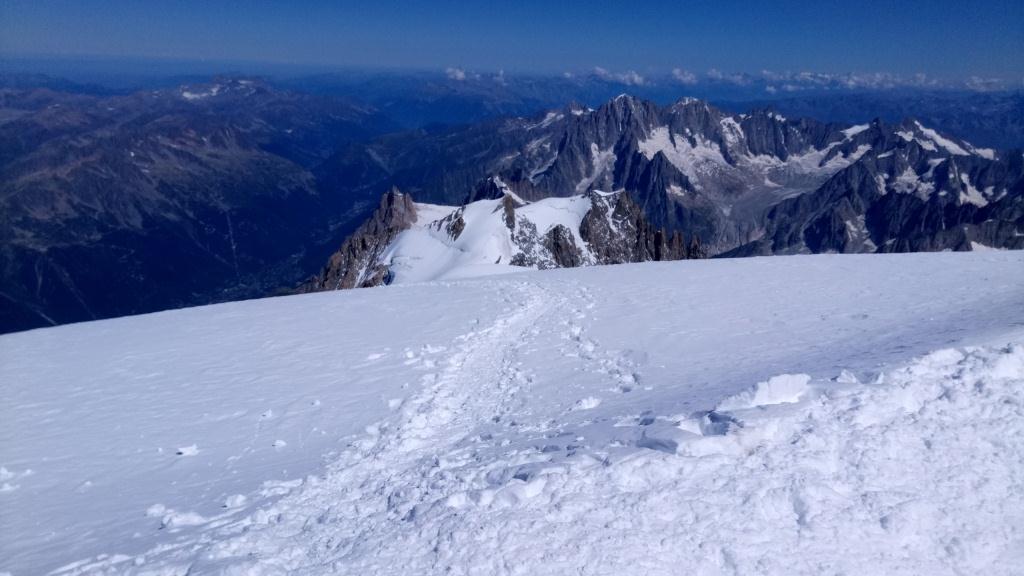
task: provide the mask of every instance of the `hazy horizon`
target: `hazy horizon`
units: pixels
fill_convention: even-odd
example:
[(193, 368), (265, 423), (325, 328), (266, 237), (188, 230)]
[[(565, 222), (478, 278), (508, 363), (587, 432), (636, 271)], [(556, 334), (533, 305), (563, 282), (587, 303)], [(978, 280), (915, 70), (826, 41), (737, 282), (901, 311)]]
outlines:
[(304, 68), (315, 70), (467, 71), (546, 75), (604, 70), (609, 75), (657, 76), (679, 71), (682, 75), (783, 73), (924, 75), (941, 80), (995, 77), (1016, 85), (1024, 78), (1024, 59), (1012, 57), (1024, 52), (1024, 3), (991, 1), (981, 6), (963, 6), (953, 1), (892, 3), (870, 2), (854, 8), (798, 2), (779, 3), (766, 10), (752, 10), (738, 2), (647, 3), (640, 7), (600, 1), (583, 10), (531, 1), (507, 5), (465, 6), (443, 1), (423, 8), (390, 1), (362, 7), (351, 3), (308, 2), (285, 5), (261, 2), (242, 7), (191, 2), (144, 4), (113, 0), (86, 4), (48, 1), (30, 2), (15, 0), (0, 5), (0, 58), (96, 59), (220, 63), (245, 67)]

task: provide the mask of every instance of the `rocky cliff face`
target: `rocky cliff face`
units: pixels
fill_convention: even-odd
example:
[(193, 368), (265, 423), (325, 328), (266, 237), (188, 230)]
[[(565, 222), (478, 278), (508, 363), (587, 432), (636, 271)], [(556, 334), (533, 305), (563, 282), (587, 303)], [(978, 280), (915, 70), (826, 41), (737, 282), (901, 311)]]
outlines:
[(330, 258), (319, 274), (299, 287), (298, 292), (311, 292), (383, 285), (390, 282), (389, 269), (381, 260), (382, 256), (398, 234), (412, 226), (416, 221), (416, 206), (409, 195), (403, 194), (396, 189), (392, 189), (382, 197), (379, 205), (370, 218), (355, 231)]
[(684, 259), (688, 256), (682, 234), (678, 231), (669, 233), (650, 224), (639, 207), (628, 194), (621, 193), (612, 195), (590, 192), (592, 207), (584, 217), (580, 227), (580, 234), (589, 247), (597, 262), (603, 264)]

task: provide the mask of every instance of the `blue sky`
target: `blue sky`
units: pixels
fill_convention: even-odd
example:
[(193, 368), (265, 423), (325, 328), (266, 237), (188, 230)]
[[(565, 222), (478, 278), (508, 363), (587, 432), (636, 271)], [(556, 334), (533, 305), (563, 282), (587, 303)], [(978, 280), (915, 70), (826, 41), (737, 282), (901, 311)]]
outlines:
[(960, 78), (972, 75), (1024, 78), (1024, 0), (973, 2), (942, 0), (921, 1), (767, 2), (614, 2), (599, 0), (575, 3), (525, 0), (517, 2), (400, 2), (381, 0), (372, 2), (156, 1), (101, 1), (1, 0), (0, 5), (0, 53), (7, 56), (48, 54), (251, 61), (337, 66), (435, 69), (449, 67), (517, 72), (553, 72), (587, 70), (599, 66), (616, 71), (631, 69), (644, 73), (666, 72), (677, 67), (702, 73), (712, 68), (727, 71), (779, 71), (924, 73), (942, 78)]

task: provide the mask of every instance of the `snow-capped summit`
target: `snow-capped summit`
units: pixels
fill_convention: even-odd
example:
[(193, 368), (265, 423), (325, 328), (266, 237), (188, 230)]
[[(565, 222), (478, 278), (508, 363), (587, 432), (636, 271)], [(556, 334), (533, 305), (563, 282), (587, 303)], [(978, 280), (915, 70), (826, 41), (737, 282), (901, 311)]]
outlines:
[(178, 92), (184, 100), (194, 102), (218, 98), (222, 99), (246, 97), (261, 92), (267, 92), (271, 90), (265, 82), (258, 79), (231, 77), (222, 77), (214, 79), (209, 83), (184, 85), (178, 88)]

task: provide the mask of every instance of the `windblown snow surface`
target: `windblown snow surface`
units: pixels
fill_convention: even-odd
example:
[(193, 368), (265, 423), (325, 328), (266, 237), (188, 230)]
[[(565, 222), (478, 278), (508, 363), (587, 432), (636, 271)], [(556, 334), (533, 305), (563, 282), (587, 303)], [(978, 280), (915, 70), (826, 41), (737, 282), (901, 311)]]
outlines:
[(241, 302), (26, 332), (0, 338), (3, 411), (0, 417), (0, 570), (18, 574), (1020, 574), (1024, 558), (1024, 253), (984, 252), (906, 255), (810, 256), (640, 264), (538, 272)]

